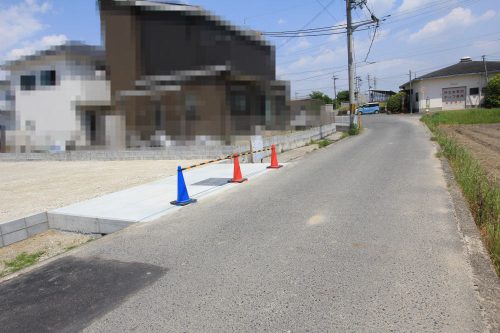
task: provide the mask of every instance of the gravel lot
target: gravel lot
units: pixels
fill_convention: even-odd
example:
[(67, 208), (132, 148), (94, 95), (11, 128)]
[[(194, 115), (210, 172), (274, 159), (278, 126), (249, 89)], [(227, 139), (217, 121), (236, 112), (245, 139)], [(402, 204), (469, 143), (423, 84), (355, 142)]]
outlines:
[(0, 162), (0, 222), (7, 221), (64, 206), (166, 177), (175, 174), (177, 165), (188, 165), (199, 162), (195, 160), (144, 160), (139, 161), (77, 161), (63, 162), (59, 161), (29, 162)]

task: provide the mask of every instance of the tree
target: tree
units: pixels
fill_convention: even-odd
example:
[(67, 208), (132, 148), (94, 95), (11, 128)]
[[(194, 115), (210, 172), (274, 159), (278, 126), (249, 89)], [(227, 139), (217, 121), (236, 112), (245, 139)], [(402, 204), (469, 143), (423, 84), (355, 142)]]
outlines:
[(403, 101), (406, 99), (406, 95), (404, 92), (400, 92), (390, 97), (389, 98), (387, 102), (387, 110), (394, 113), (398, 113), (403, 111), (402, 106)]
[(494, 107), (500, 107), (500, 74), (497, 74), (491, 78), (487, 84), (485, 88), (485, 106), (489, 108)]
[(337, 100), (339, 103), (342, 102), (349, 102), (349, 91), (345, 90), (337, 93)]
[(314, 91), (308, 95), (312, 99), (322, 100), (325, 104), (333, 104), (333, 100), (327, 95), (321, 92), (317, 91)]

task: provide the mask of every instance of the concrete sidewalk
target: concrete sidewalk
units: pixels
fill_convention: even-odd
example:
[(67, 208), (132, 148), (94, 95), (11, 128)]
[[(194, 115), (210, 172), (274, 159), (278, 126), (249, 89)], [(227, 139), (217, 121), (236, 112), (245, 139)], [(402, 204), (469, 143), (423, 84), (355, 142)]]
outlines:
[[(164, 179), (74, 204), (48, 212), (50, 227), (62, 230), (89, 233), (110, 233), (121, 229), (133, 223), (152, 221), (181, 208), (169, 203), (177, 198), (177, 174)], [(232, 178), (233, 170), (233, 163), (219, 163), (183, 172), (190, 197), (199, 199), (209, 195), (236, 186), (245, 186), (245, 184), (232, 184), (227, 182)], [(255, 164), (247, 164), (241, 163), (241, 169), (244, 177), (251, 179), (265, 172), (268, 164), (259, 163)]]

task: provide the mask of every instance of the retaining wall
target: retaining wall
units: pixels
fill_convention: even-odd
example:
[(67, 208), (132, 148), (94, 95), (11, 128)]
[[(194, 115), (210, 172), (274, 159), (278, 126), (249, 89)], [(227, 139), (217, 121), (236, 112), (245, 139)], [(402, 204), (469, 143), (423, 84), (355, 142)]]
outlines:
[(0, 223), (0, 247), (6, 246), (25, 239), (32, 236), (45, 231), (49, 229), (49, 226), (47, 213), (43, 212), (43, 213), (36, 214), (31, 216), (11, 221), (5, 222)]
[[(72, 161), (95, 160), (172, 160), (195, 159), (212, 159), (229, 155), (235, 152), (242, 152), (250, 150), (250, 144), (232, 145), (204, 146), (171, 146), (163, 148), (133, 149), (115, 151), (107, 150), (72, 151), (62, 152), (22, 153), (0, 153), (0, 161)], [(329, 124), (310, 129), (277, 136), (263, 138), (264, 147), (274, 143), (281, 150), (287, 150), (302, 146), (312, 140), (315, 140), (333, 133), (337, 130), (335, 124)]]

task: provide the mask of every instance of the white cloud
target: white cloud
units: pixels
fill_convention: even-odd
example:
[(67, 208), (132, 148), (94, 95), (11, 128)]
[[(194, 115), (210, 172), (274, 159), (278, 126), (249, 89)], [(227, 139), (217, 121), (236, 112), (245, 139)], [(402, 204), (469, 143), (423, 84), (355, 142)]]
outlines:
[(286, 24), (285, 23), (287, 22), (282, 18), (281, 18), (277, 21), (278, 25)]
[(385, 13), (389, 10), (392, 9), (396, 1), (394, 0), (368, 0), (367, 4), (368, 4), (369, 8), (373, 10), (375, 15), (380, 16)]
[(398, 8), (398, 12), (406, 11), (410, 11), (414, 10), (418, 8), (426, 8), (429, 3), (434, 2), (436, 1), (434, 0), (403, 0), (402, 5)]
[(298, 37), (298, 42), (290, 47), (287, 51), (292, 52), (302, 50), (307, 48), (311, 46), (311, 44), (306, 37), (300, 37), (299, 39)]
[(53, 46), (64, 44), (68, 39), (65, 35), (48, 35), (37, 41), (33, 42), (25, 43), (26, 46), (19, 48), (14, 49), (9, 52), (7, 56), (8, 60), (13, 60), (21, 57), (35, 53), (37, 51), (47, 49)]
[(25, 0), (17, 4), (1, 9), (0, 10), (0, 53), (9, 49), (15, 46), (20, 42), (38, 32), (44, 28), (43, 24), (39, 20), (36, 16), (46, 13), (50, 8), (50, 3), (46, 1), (43, 2), (35, 0)]
[(454, 29), (467, 27), (478, 22), (488, 20), (495, 16), (497, 12), (490, 10), (479, 16), (474, 16), (470, 10), (462, 7), (456, 7), (448, 14), (435, 20), (429, 22), (420, 30), (410, 35), (409, 40), (412, 41), (422, 40), (428, 38), (435, 37), (444, 33), (454, 30)]

